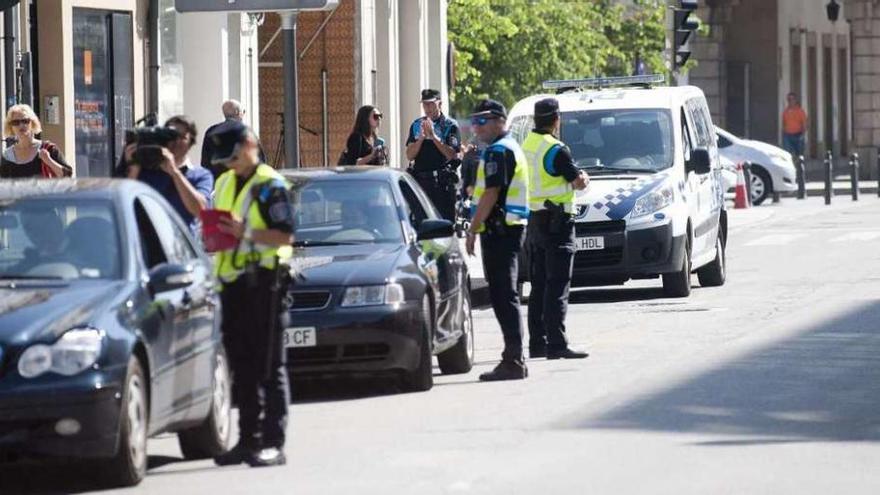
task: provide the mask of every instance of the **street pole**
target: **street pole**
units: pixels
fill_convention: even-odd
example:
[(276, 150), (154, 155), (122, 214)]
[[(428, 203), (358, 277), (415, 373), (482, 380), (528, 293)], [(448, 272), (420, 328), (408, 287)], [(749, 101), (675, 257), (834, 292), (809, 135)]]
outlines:
[(297, 12), (293, 11), (281, 12), (282, 26), (284, 85), (285, 98), (284, 107), (285, 163), (285, 168), (299, 168), (300, 164), (299, 155), (298, 88), (296, 31), (297, 23)]

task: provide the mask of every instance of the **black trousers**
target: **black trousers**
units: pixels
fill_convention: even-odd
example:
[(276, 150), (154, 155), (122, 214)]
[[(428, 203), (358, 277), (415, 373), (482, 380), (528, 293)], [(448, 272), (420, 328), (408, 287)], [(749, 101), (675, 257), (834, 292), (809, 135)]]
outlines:
[(518, 272), (518, 255), (523, 243), (524, 231), (523, 227), (508, 227), (506, 234), (484, 233), (480, 238), (484, 275), (489, 286), (490, 300), (503, 334), (505, 346), (502, 355), (502, 360), (523, 360), (522, 342), (523, 336), (519, 297), (517, 292)]
[(530, 217), (526, 243), (529, 256), (529, 272), (531, 284), (528, 320), (530, 349), (540, 349), (561, 350), (567, 348), (568, 342), (564, 323), (568, 305), (575, 249), (575, 236), (574, 221), (569, 217), (567, 221), (560, 224), (557, 232), (550, 232), (550, 212), (543, 211), (537, 212), (533, 211)]
[(456, 190), (455, 185), (451, 185), (447, 186), (439, 183), (437, 179), (430, 174), (417, 173), (414, 175), (417, 181), (437, 209), (442, 218), (455, 222), (456, 220)]
[[(254, 283), (244, 274), (232, 283), (224, 285), (221, 295), (223, 318), (223, 341), (230, 361), (233, 378), (232, 390), (234, 399), (239, 407), (240, 444), (250, 448), (284, 447), (290, 394), (285, 359), (286, 351), (282, 343), (282, 329), (280, 322), (282, 307), (281, 301), (286, 288), (284, 280), (275, 288), (275, 271), (259, 268)], [(274, 324), (270, 324), (270, 319), (275, 319)]]

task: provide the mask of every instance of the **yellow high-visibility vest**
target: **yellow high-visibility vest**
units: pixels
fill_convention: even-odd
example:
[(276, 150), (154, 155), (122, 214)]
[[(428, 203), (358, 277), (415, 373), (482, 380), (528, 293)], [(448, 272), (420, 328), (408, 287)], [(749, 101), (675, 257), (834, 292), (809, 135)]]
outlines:
[(532, 211), (537, 211), (545, 209), (544, 202), (548, 200), (555, 204), (562, 205), (566, 213), (572, 213), (575, 196), (573, 186), (562, 176), (553, 176), (547, 170), (548, 161), (552, 162), (554, 154), (550, 154), (554, 149), (558, 151), (558, 147), (562, 147), (563, 143), (550, 134), (543, 134), (532, 131), (528, 135), (523, 143), (522, 148), (530, 167), (530, 197), (529, 206)]
[[(273, 181), (278, 181), (287, 186), (287, 181), (278, 172), (268, 165), (262, 164), (236, 195), (236, 177), (233, 170), (227, 171), (218, 178), (214, 200), (214, 207), (219, 210), (229, 211), (236, 220), (245, 221), (249, 229), (258, 230), (269, 228), (260, 211), (258, 203), (253, 200), (252, 189)], [(284, 262), (292, 256), (292, 246), (284, 246), (280, 247), (254, 243), (239, 242), (237, 249), (215, 253), (215, 274), (224, 283), (232, 283), (244, 272), (248, 260), (258, 261), (259, 265), (272, 270), (276, 267), (276, 256), (279, 262)]]
[[(520, 146), (511, 136), (507, 135), (489, 146), (484, 150), (478, 166), (471, 210), (471, 217), (475, 214), (479, 200), (485, 192), (486, 166), (485, 157), (492, 151), (504, 153), (505, 150), (510, 150), (515, 158), (515, 169), (513, 179), (508, 187), (505, 202), (505, 221), (507, 225), (526, 225), (529, 214), (529, 183), (528, 162)], [(478, 231), (483, 232), (486, 225), (481, 225)], [(496, 166), (504, 166), (503, 163)]]

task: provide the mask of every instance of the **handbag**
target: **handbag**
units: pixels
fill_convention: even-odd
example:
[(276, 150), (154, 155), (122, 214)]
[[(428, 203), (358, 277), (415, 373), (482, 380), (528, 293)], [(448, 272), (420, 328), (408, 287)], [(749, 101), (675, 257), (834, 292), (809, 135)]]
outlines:
[[(41, 159), (41, 176), (44, 178), (55, 178), (57, 177), (50, 167), (46, 162)], [(40, 150), (45, 150), (51, 153), (57, 149), (57, 146), (52, 143), (48, 141), (43, 141), (40, 147)]]

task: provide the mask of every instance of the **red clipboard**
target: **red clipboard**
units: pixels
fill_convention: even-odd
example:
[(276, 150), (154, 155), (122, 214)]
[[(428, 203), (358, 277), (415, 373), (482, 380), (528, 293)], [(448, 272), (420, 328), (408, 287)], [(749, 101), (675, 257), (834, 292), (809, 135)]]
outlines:
[(208, 209), (200, 211), (200, 218), (202, 225), (202, 235), (203, 245), (206, 251), (210, 253), (221, 251), (234, 249), (238, 243), (236, 237), (230, 234), (223, 233), (219, 228), (220, 218), (232, 218), (231, 212), (223, 210)]

